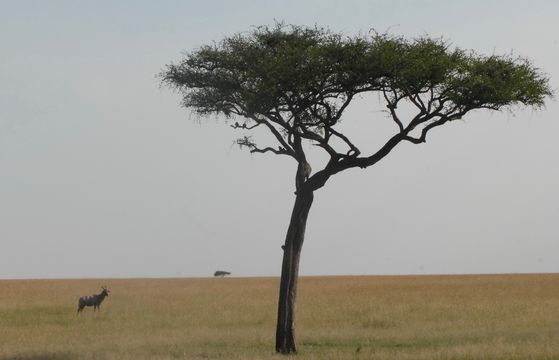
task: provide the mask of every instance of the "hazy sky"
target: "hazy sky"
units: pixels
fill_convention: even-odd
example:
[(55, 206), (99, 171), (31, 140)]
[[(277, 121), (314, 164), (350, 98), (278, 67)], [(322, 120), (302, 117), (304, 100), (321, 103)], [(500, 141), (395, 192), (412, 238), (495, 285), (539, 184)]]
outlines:
[[(234, 33), (279, 20), (298, 25), (321, 25), (350, 35), (375, 29), (409, 37), (427, 35), (449, 39), (454, 45), (482, 53), (511, 53), (527, 57), (550, 76), (553, 89), (559, 88), (559, 1), (443, 1), (299, 1), (10, 1), (0, 0), (0, 278), (130, 277), (143, 276), (207, 276), (221, 268), (239, 276), (279, 276), (284, 238), (293, 200), (295, 163), (287, 158), (270, 155), (252, 155), (232, 145), (239, 134), (215, 117), (200, 121), (179, 105), (180, 95), (161, 87), (156, 76), (167, 63), (180, 60), (182, 53)], [(317, 193), (309, 219), (300, 270), (302, 275), (539, 272), (559, 272), (559, 107), (555, 99), (540, 111), (525, 109), (499, 113), (480, 111), (431, 132), (426, 145), (403, 144), (375, 167), (339, 174)], [(351, 106), (344, 121), (345, 129), (372, 150), (396, 129), (382, 111), (377, 97), (369, 97)]]

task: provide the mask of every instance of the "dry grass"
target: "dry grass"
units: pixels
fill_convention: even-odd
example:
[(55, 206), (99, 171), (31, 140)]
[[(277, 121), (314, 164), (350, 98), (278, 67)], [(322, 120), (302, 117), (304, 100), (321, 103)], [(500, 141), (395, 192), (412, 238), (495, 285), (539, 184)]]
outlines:
[[(0, 281), (0, 360), (113, 359), (284, 359), (273, 352), (278, 278), (224, 279), (57, 280), (33, 281)], [(496, 275), (491, 276), (321, 277), (302, 278), (299, 286), (298, 325), (299, 359), (559, 359), (559, 275)], [(97, 314), (88, 307), (80, 317), (75, 314), (78, 297), (95, 292), (106, 283), (112, 292)]]

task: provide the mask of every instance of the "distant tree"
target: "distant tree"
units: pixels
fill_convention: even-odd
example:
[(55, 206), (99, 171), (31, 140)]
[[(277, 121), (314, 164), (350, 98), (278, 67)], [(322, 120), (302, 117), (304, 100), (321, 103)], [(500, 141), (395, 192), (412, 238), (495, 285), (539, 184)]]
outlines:
[(219, 270), (217, 270), (216, 272), (215, 270), (214, 277), (224, 277), (228, 275), (231, 275), (231, 273), (227, 271)]
[[(385, 34), (377, 34), (349, 37), (320, 28), (277, 25), (270, 27), (264, 26), (225, 38), (221, 41), (187, 53), (179, 63), (168, 65), (160, 75), (164, 83), (182, 92), (184, 106), (193, 109), (198, 115), (223, 114), (233, 128), (248, 132), (259, 127), (269, 131), (275, 144), (260, 145), (250, 136), (244, 135), (236, 143), (254, 153), (272, 153), (293, 158), (297, 165), (295, 176), (295, 201), (285, 239), (279, 296), (276, 338), (276, 351), (285, 354), (296, 352), (295, 333), (295, 308), (299, 263), (307, 219), (314, 195), (334, 175), (350, 168), (366, 168), (376, 164), (401, 143), (421, 144), (426, 141), (428, 133), (435, 128), (464, 117), (468, 113), (476, 109), (500, 110), (517, 104), (541, 108), (546, 98), (553, 96), (547, 78), (529, 60), (511, 56), (485, 56), (451, 47), (445, 40), (423, 37), (411, 40)], [(377, 93), (386, 104), (388, 118), (394, 123), (396, 131), (384, 144), (371, 154), (363, 154), (357, 145), (338, 129), (343, 113), (357, 96), (366, 93)], [(312, 174), (306, 152), (309, 144), (323, 150), (329, 159), (324, 166)], [(404, 104), (416, 110), (413, 116), (403, 118), (399, 107)]]

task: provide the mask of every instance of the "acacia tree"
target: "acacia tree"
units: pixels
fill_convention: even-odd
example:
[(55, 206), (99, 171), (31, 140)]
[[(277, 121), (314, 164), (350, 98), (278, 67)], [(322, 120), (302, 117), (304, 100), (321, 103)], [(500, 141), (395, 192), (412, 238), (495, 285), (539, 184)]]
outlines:
[[(411, 40), (385, 34), (377, 34), (349, 37), (321, 28), (278, 25), (271, 27), (258, 27), (247, 33), (237, 34), (188, 53), (178, 64), (169, 64), (160, 75), (163, 82), (181, 92), (184, 106), (193, 109), (198, 115), (221, 114), (236, 121), (229, 122), (233, 128), (248, 132), (257, 128), (266, 128), (275, 144), (259, 145), (252, 136), (244, 135), (236, 143), (255, 153), (272, 153), (293, 158), (297, 165), (295, 177), (295, 201), (283, 247), (283, 258), (279, 296), (276, 338), (276, 351), (285, 354), (296, 352), (295, 335), (295, 308), (299, 263), (308, 214), (313, 202), (314, 192), (324, 186), (330, 177), (344, 170), (372, 166), (389, 154), (399, 144), (405, 142), (416, 144), (424, 143), (430, 130), (463, 117), (471, 111), (478, 109), (498, 110), (519, 104), (540, 108), (552, 93), (547, 78), (528, 60), (509, 56), (483, 56), (451, 47), (445, 40), (426, 37)], [(355, 143), (340, 131), (339, 124), (346, 109), (359, 94), (378, 93), (386, 104), (388, 119), (395, 124), (395, 132), (380, 148), (369, 154), (363, 154)], [(328, 159), (322, 168), (312, 174), (306, 152), (309, 143), (324, 151)], [(415, 115), (402, 118), (399, 107), (405, 103), (414, 110)]]

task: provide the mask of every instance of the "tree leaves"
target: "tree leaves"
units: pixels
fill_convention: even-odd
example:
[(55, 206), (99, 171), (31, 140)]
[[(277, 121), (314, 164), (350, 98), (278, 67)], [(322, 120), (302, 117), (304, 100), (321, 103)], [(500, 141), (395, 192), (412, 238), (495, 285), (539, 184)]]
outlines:
[[(553, 96), (547, 76), (541, 72), (527, 59), (496, 55), (484, 56), (453, 47), (443, 39), (433, 39), (426, 36), (411, 40), (386, 34), (347, 36), (323, 28), (276, 25), (271, 27), (263, 26), (225, 38), (220, 42), (205, 46), (187, 53), (179, 63), (168, 65), (160, 75), (164, 83), (182, 92), (184, 106), (189, 107), (201, 115), (213, 113), (242, 117), (247, 124), (234, 128), (252, 130), (256, 125), (265, 125), (279, 143), (275, 146), (260, 147), (249, 137), (240, 138), (238, 144), (249, 148), (253, 152), (270, 152), (292, 156), (300, 163), (306, 162), (300, 139), (305, 139), (326, 151), (331, 159), (322, 171), (318, 171), (311, 179), (317, 187), (322, 186), (328, 177), (347, 168), (370, 166), (389, 153), (391, 149), (403, 140), (415, 143), (425, 143), (427, 131), (459, 118), (476, 109), (500, 110), (504, 107), (518, 105), (541, 107), (547, 97)], [(364, 157), (356, 145), (336, 128), (345, 110), (357, 94), (378, 91), (386, 101), (388, 113), (399, 129), (376, 153)], [(402, 119), (397, 112), (400, 102), (409, 102), (418, 112), (410, 119)]]

